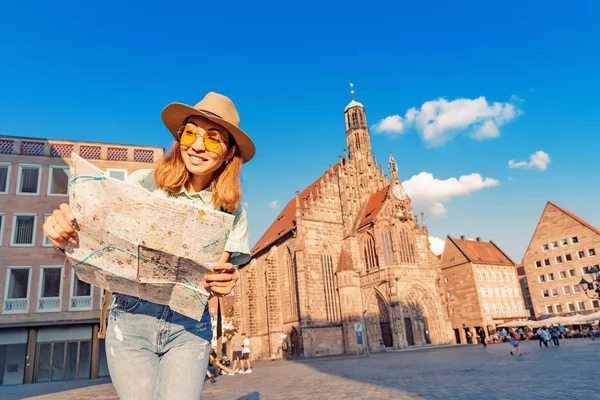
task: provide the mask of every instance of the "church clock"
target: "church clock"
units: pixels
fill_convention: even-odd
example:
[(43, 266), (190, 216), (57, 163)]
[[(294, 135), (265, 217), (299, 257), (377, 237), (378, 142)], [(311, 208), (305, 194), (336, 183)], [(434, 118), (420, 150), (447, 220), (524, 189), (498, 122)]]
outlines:
[(395, 185), (392, 190), (392, 191), (394, 195), (397, 199), (402, 201), (403, 200), (406, 198), (406, 192), (404, 188), (400, 185)]

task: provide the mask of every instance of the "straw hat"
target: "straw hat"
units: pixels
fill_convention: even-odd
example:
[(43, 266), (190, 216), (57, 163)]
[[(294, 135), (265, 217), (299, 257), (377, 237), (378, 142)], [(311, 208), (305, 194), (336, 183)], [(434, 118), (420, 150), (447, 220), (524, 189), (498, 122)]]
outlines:
[(223, 127), (233, 136), (237, 145), (239, 152), (244, 163), (249, 161), (255, 156), (255, 145), (248, 135), (240, 128), (240, 118), (234, 103), (227, 97), (214, 92), (210, 92), (199, 102), (193, 107), (180, 103), (171, 103), (164, 108), (161, 114), (163, 122), (167, 128), (178, 141), (177, 131), (190, 116), (202, 116)]

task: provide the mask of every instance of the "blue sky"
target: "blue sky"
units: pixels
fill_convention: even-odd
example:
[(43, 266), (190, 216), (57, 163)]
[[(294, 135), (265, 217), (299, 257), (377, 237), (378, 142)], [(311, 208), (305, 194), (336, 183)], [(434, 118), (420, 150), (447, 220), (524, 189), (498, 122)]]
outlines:
[[(231, 96), (240, 111), (243, 128), (254, 138), (258, 150), (256, 158), (244, 168), (244, 186), (254, 244), (297, 189), (301, 190), (338, 159), (345, 145), (343, 109), (350, 100), (348, 82), (356, 84), (356, 99), (364, 104), (371, 129), (373, 152), (385, 165), (390, 150), (396, 156), (402, 181), (427, 171), (439, 192), (415, 202), (415, 212), (425, 211), (431, 235), (442, 238), (447, 234), (495, 240), (514, 260), (519, 262), (548, 199), (600, 227), (598, 150), (600, 146), (598, 95), (600, 91), (600, 8), (597, 2), (583, 1), (574, 5), (561, 2), (427, 2), (422, 4), (391, 2), (229, 2), (222, 6), (200, 2), (103, 2), (98, 4), (64, 1), (51, 6), (41, 2), (20, 1), (0, 5), (0, 134), (168, 146), (170, 137), (160, 120), (160, 110), (171, 101), (195, 104), (209, 90)], [(508, 168), (508, 161), (526, 162), (539, 150), (551, 159), (544, 170), (537, 167)], [(479, 188), (447, 180), (476, 173), (493, 184)], [(381, 119), (393, 117), (395, 132), (374, 132)], [(471, 136), (487, 122), (495, 126), (486, 130), (492, 137), (477, 140)], [(413, 108), (422, 116), (421, 124), (409, 120), (406, 112)], [(442, 145), (423, 138), (427, 131), (445, 139)], [(437, 110), (429, 118), (424, 104)], [(501, 115), (509, 104), (513, 114)]]

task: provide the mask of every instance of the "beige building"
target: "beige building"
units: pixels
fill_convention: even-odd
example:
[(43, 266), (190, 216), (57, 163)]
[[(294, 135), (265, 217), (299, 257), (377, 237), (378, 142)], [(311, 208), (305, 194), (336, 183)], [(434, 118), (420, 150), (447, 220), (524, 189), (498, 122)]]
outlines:
[(252, 251), (253, 258), (243, 269), (235, 291), (234, 324), (251, 337), (254, 358), (282, 357), (282, 349), (287, 349), (286, 354), (312, 356), (357, 352), (355, 326), (366, 320), (366, 334), (371, 350), (379, 350), (379, 339), (388, 347), (395, 349), (453, 342), (453, 338), (440, 285), (440, 260), (430, 251), (427, 227), (424, 220), (418, 221), (411, 208), (411, 201), (399, 180), (396, 161), (390, 156), (388, 177), (372, 155), (365, 108), (353, 99), (343, 112), (347, 149), (337, 163), (328, 167), (323, 175), (301, 192), (296, 193), (260, 239)]
[(466, 333), (470, 331), (474, 339), (478, 337), (477, 332), (480, 327), (485, 329), (489, 333), (495, 329), (497, 325), (508, 321), (528, 319), (530, 313), (525, 307), (520, 285), (516, 275), (517, 271), (514, 263), (493, 241), (487, 242), (482, 241), (478, 238), (474, 240), (467, 240), (463, 236), (459, 239), (448, 236), (441, 257), (443, 285), (447, 299), (447, 305), (456, 341), (462, 343), (466, 343)]
[(554, 314), (582, 313), (599, 310), (600, 306), (598, 299), (589, 299), (578, 284), (584, 276), (589, 282), (593, 279), (586, 273), (592, 268), (599, 269), (600, 258), (597, 254), (600, 249), (600, 231), (574, 214), (548, 201), (527, 249), (523, 260), (534, 311), (536, 317)]
[(97, 339), (99, 312), (103, 295), (100, 289), (78, 280), (68, 263), (64, 264), (64, 256), (52, 246), (42, 233), (42, 226), (46, 217), (63, 202), (68, 202), (69, 155), (73, 152), (85, 158), (117, 179), (125, 179), (129, 173), (137, 169), (150, 168), (165, 154), (163, 148), (0, 136), (0, 279), (4, 282), (0, 287), (0, 380), (1, 385), (91, 378), (107, 375), (103, 341)]

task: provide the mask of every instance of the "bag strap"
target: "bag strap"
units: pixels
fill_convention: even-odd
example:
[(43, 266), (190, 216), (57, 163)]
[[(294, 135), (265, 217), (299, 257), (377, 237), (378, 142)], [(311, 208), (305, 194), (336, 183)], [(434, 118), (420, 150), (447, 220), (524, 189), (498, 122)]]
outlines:
[(100, 328), (97, 335), (99, 339), (104, 339), (106, 335), (107, 321), (107, 312), (108, 308), (112, 295), (112, 291), (105, 290), (104, 300), (103, 303), (100, 314)]

